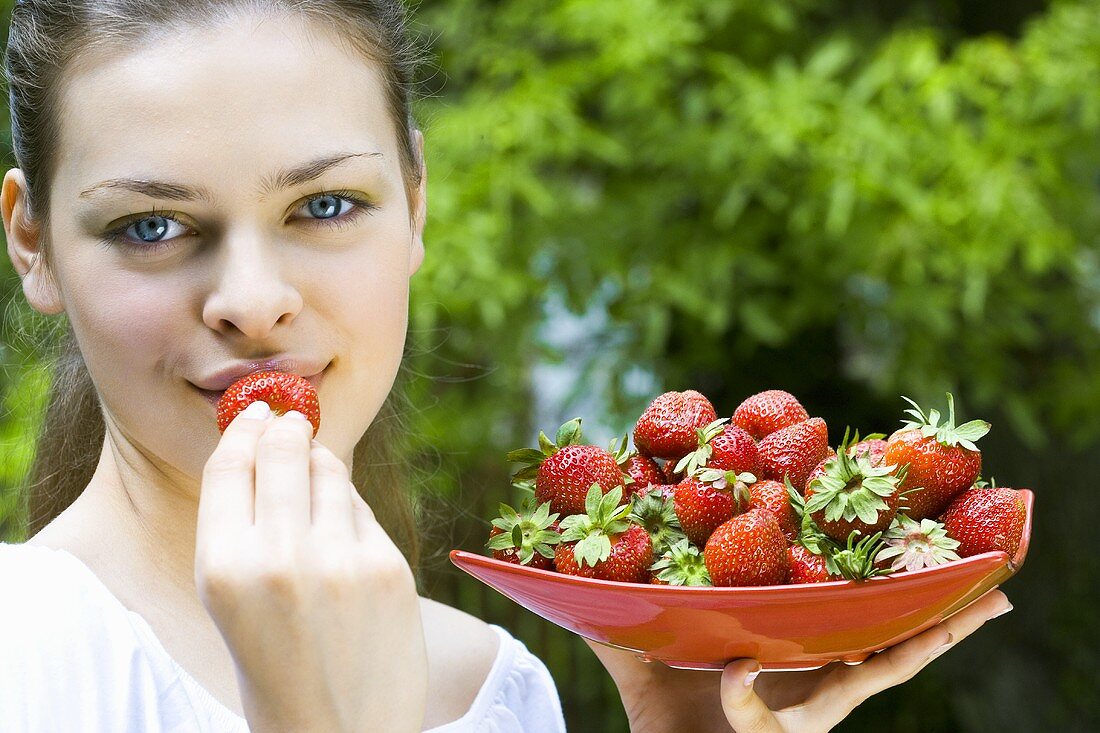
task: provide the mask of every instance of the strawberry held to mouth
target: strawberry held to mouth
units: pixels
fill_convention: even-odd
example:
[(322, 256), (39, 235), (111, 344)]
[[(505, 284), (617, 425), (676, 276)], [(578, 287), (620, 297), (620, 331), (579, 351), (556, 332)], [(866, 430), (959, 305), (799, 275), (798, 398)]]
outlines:
[(219, 430), (222, 434), (238, 413), (254, 401), (265, 401), (276, 415), (281, 415), (293, 410), (300, 412), (312, 423), (314, 438), (320, 426), (320, 408), (316, 390), (310, 382), (296, 374), (277, 371), (260, 371), (242, 377), (227, 388), (217, 403), (217, 421)]

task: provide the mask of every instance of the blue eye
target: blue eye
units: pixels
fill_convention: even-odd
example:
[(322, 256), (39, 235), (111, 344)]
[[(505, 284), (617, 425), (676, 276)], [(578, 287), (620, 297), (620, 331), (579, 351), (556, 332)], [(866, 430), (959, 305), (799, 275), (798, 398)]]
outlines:
[[(132, 218), (103, 235), (100, 242), (106, 246), (117, 245), (146, 254), (154, 253), (171, 246), (178, 237), (164, 238), (173, 224), (182, 229), (188, 229), (169, 212), (159, 213), (155, 210)], [(318, 223), (309, 225), (345, 229), (365, 214), (369, 214), (377, 208), (374, 204), (348, 191), (337, 191), (317, 193), (305, 202), (304, 207), (310, 215), (304, 218)], [(341, 202), (350, 203), (350, 207), (342, 206)], [(127, 234), (132, 228), (134, 237)]]
[[(335, 218), (334, 210), (338, 212), (341, 208), (341, 202), (348, 200), (331, 194), (326, 194), (312, 198), (308, 201), (306, 206), (310, 213), (315, 215), (318, 219), (326, 219)], [(322, 205), (314, 206), (316, 202), (323, 202)]]

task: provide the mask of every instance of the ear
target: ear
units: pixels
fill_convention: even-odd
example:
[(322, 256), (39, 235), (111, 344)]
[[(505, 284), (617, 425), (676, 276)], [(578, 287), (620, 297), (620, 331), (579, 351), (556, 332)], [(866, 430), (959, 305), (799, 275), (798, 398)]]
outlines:
[(0, 194), (0, 209), (2, 213), (9, 257), (21, 280), (24, 294), (31, 307), (43, 314), (52, 315), (64, 312), (64, 304), (59, 290), (41, 255), (41, 225), (34, 218), (29, 209), (27, 194), (29, 190), (23, 172), (19, 169), (10, 169), (5, 176)]
[(420, 179), (416, 199), (413, 220), (413, 232), (412, 247), (410, 253), (410, 276), (418, 271), (423, 261), (425, 252), (423, 238), (426, 216), (426, 188), (427, 176), (424, 152), (424, 138), (422, 132), (417, 129), (413, 131), (414, 141), (420, 162)]

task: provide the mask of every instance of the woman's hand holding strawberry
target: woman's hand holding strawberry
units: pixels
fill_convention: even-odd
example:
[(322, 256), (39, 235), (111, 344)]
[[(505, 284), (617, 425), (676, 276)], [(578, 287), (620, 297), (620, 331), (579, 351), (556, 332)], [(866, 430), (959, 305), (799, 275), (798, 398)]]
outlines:
[(204, 469), (196, 541), (195, 578), (200, 598), (223, 636), (233, 657), (244, 710), (252, 731), (420, 731), (426, 706), (427, 658), (415, 581), (408, 564), (349, 480), (347, 467), (337, 456), (312, 438), (312, 424), (291, 414), (268, 418), (265, 402), (258, 400), (250, 406), (263, 420), (234, 415)]

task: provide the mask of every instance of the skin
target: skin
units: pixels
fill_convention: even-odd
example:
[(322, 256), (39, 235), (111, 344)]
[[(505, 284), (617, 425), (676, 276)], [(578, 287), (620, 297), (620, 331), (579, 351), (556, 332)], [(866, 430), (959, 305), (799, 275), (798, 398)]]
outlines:
[[(396, 135), (382, 100), (382, 86), (373, 66), (305, 24), (237, 21), (193, 35), (177, 33), (125, 53), (83, 59), (67, 78), (56, 177), (50, 192), (50, 266), (39, 256), (45, 231), (26, 206), (26, 181), (20, 169), (7, 171), (0, 197), (9, 254), (31, 308), (68, 317), (102, 401), (107, 431), (97, 471), (79, 500), (29, 542), (68, 549), (87, 563), (124, 604), (148, 617), (170, 651), (187, 652), (185, 640), (219, 638), (196, 585), (196, 533), (232, 538), (232, 525), (198, 522), (205, 467), (223, 441), (215, 426), (214, 409), (189, 384), (232, 360), (294, 351), (332, 361), (320, 393), (323, 421), (316, 442), (349, 468), (354, 447), (389, 392), (400, 363), (407, 322), (409, 281), (424, 260), (425, 186), (409, 191), (401, 174)], [(868, 695), (907, 679), (948, 636), (958, 642), (1007, 602), (997, 590), (945, 623), (856, 667), (766, 675), (752, 689), (741, 684), (752, 660), (733, 662), (721, 676), (643, 664), (627, 652), (590, 645), (617, 683), (634, 731), (707, 728), (738, 731), (827, 730)], [(424, 728), (461, 716), (482, 682), (495, 654), (495, 637), (483, 623), (457, 619), (421, 600), (427, 646), (438, 659), (428, 689), (466, 687), (450, 697), (431, 695)], [(146, 255), (99, 241), (103, 234), (136, 214), (148, 217), (154, 208), (177, 213), (164, 237), (178, 239), (162, 251)], [(81, 198), (81, 191), (103, 180), (125, 176), (207, 187), (213, 202), (178, 202), (126, 192), (102, 198)], [(260, 196), (256, 188), (279, 166), (290, 166), (336, 151), (368, 152), (306, 184)], [(351, 219), (352, 202), (339, 203), (347, 229), (328, 228), (307, 206), (323, 190), (346, 189), (373, 202), (372, 214)], [(185, 668), (233, 670), (225, 648), (183, 661)], [(361, 527), (369, 511), (352, 499), (341, 509)], [(211, 606), (248, 602), (224, 589)], [(235, 681), (213, 673), (211, 684), (235, 691)], [(254, 428), (249, 450), (256, 453), (261, 431)], [(143, 246), (134, 227), (123, 235)], [(470, 648), (457, 648), (455, 640), (470, 637)]]

